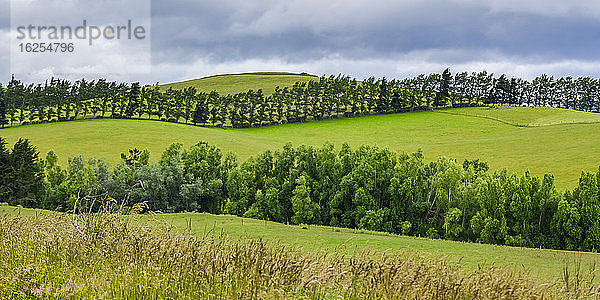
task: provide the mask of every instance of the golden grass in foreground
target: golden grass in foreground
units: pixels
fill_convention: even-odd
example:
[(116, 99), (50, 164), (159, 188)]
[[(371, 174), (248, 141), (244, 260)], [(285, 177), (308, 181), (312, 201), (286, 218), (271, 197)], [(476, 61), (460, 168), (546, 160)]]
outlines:
[(305, 254), (298, 249), (266, 243), (260, 240), (233, 242), (217, 235), (200, 239), (184, 235), (176, 235), (166, 226), (159, 229), (130, 225), (130, 217), (102, 213), (75, 217), (55, 214), (35, 217), (0, 216), (0, 297), (85, 298), (221, 298), (268, 299), (272, 298), (371, 299), (413, 298), (426, 299), (468, 299), (472, 298), (499, 299), (547, 298), (598, 298), (599, 290), (580, 278), (578, 271), (574, 275), (567, 272), (563, 281), (539, 285), (526, 274), (515, 274), (503, 269), (484, 268), (465, 274), (458, 265), (451, 265), (443, 261), (423, 261), (402, 255), (380, 254), (362, 252), (347, 256), (325, 253)]

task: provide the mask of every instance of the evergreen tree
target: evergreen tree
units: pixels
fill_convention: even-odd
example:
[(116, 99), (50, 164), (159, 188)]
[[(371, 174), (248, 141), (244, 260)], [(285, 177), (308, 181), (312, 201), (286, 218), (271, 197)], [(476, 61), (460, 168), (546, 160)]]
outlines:
[(399, 89), (395, 89), (393, 93), (391, 99), (391, 106), (394, 112), (398, 112), (401, 111), (402, 107), (402, 100)]
[(439, 86), (439, 90), (436, 95), (434, 102), (434, 107), (441, 107), (445, 106), (450, 96), (452, 81), (453, 78), (448, 68), (443, 71), (441, 76)]
[(388, 110), (390, 101), (390, 86), (388, 82), (385, 77), (381, 79), (379, 86), (379, 91), (377, 101), (377, 111), (381, 113), (381, 112), (385, 112)]
[(17, 204), (29, 207), (35, 207), (43, 193), (43, 169), (38, 160), (39, 153), (33, 145), (26, 139), (20, 139), (14, 146), (9, 157), (11, 169), (14, 173), (12, 182), (8, 182), (8, 186), (12, 191), (9, 197), (9, 203), (14, 205)]
[(133, 115), (138, 113), (138, 111), (140, 108), (140, 95), (141, 93), (140, 86), (139, 82), (134, 82), (131, 86), (127, 93), (127, 97), (128, 105), (125, 111), (125, 115), (129, 118), (133, 117)]
[(208, 117), (208, 108), (206, 102), (207, 98), (207, 94), (202, 93), (198, 96), (198, 100), (194, 111), (192, 120), (194, 124), (194, 125), (207, 123)]
[(511, 91), (510, 81), (506, 77), (503, 73), (499, 78), (495, 80), (494, 89), (488, 103), (492, 104), (507, 103), (509, 102)]
[(12, 193), (12, 186), (14, 174), (12, 167), (10, 163), (10, 153), (6, 142), (4, 138), (0, 136), (0, 201), (7, 202), (9, 197)]
[(185, 123), (189, 123), (188, 122), (191, 116), (191, 111), (194, 106), (194, 102), (196, 102), (196, 97), (197, 91), (195, 87), (188, 87), (184, 89), (183, 94), (185, 107), (184, 111), (184, 115)]

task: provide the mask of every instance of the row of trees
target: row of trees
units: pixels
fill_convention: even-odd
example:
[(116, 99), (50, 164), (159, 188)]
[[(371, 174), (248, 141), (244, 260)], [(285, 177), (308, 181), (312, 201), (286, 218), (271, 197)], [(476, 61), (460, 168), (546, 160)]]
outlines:
[(529, 81), (518, 78), (509, 78), (504, 75), (497, 77), (488, 72), (451, 74), (448, 69), (441, 74), (421, 75), (400, 80), (376, 79), (372, 77), (361, 82), (346, 76), (322, 77), (310, 82), (298, 82), (291, 87), (277, 88), (272, 95), (264, 95), (261, 90), (244, 92), (233, 95), (220, 95), (216, 92), (199, 92), (193, 87), (177, 90), (172, 89), (162, 90), (157, 86), (142, 86), (138, 83), (126, 84), (103, 80), (89, 81), (83, 79), (73, 82), (54, 78), (42, 84), (25, 84), (13, 78), (4, 89), (0, 84), (0, 126), (103, 117), (120, 118), (141, 118), (215, 126), (255, 127), (329, 118), (348, 117), (381, 113), (391, 113), (435, 108), (498, 104), (559, 107), (598, 112), (600, 108), (600, 80), (587, 77), (573, 78), (569, 77), (559, 78), (543, 75)]
[(173, 144), (163, 152), (158, 163), (149, 164), (149, 151), (132, 150), (121, 155), (121, 162), (112, 168), (102, 160), (91, 159), (85, 160), (80, 156), (70, 156), (66, 170), (57, 164), (57, 157), (52, 151), (43, 159), (37, 159), (37, 151), (25, 140), (21, 140), (9, 151), (1, 142), (0, 163), (2, 186), (1, 197), (11, 204), (67, 211), (74, 209), (92, 211), (108, 200), (126, 207), (145, 202), (150, 210), (169, 212), (194, 211), (222, 213), (294, 224), (317, 224), (383, 231), (400, 234), (495, 244), (561, 249), (595, 251), (600, 248), (600, 173), (582, 173), (578, 186), (571, 191), (557, 192), (553, 176), (548, 174), (541, 178), (526, 173), (521, 176), (504, 171), (488, 172), (487, 164), (478, 160), (458, 162), (445, 158), (426, 163), (421, 152), (396, 154), (386, 149), (369, 146), (352, 149), (346, 144), (337, 149), (328, 143), (320, 147), (287, 145), (278, 151), (266, 151), (239, 164), (231, 153), (224, 155), (218, 148), (202, 142), (184, 150), (181, 144)]

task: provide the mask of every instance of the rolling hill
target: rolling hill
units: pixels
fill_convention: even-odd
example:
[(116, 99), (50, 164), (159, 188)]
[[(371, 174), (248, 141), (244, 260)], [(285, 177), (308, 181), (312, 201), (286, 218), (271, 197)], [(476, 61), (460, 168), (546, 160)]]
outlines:
[(600, 114), (589, 113), (549, 108), (516, 107), (512, 108), (467, 108), (436, 111), (381, 115), (292, 124), (268, 127), (243, 129), (225, 129), (197, 127), (189, 125), (150, 121), (126, 120), (89, 120), (13, 127), (0, 130), (0, 135), (6, 137), (9, 143), (13, 143), (20, 137), (30, 138), (43, 155), (50, 150), (55, 150), (64, 164), (68, 156), (74, 154), (104, 158), (113, 163), (118, 161), (121, 153), (135, 147), (151, 150), (151, 160), (157, 160), (164, 149), (171, 143), (181, 142), (188, 146), (205, 140), (225, 150), (235, 152), (242, 160), (268, 149), (280, 149), (285, 143), (319, 145), (329, 141), (337, 146), (345, 142), (353, 146), (375, 144), (397, 151), (413, 152), (422, 149), (427, 159), (435, 159), (440, 156), (452, 157), (458, 160), (480, 158), (488, 162), (493, 170), (506, 168), (510, 171), (521, 172), (528, 170), (537, 175), (553, 172), (558, 187), (570, 188), (576, 185), (582, 170), (598, 171), (600, 147), (596, 141), (600, 138)]
[[(152, 161), (157, 161), (162, 151), (171, 143), (181, 142), (188, 146), (205, 140), (225, 151), (235, 152), (241, 161), (268, 149), (280, 149), (285, 143), (318, 145), (329, 142), (339, 147), (343, 142), (354, 146), (375, 144), (399, 152), (412, 152), (422, 148), (426, 159), (434, 160), (443, 155), (459, 160), (480, 158), (489, 163), (492, 171), (504, 168), (519, 173), (529, 170), (536, 175), (553, 172), (558, 188), (571, 188), (576, 185), (582, 170), (596, 171), (600, 165), (600, 148), (596, 142), (600, 137), (600, 114), (544, 107), (535, 108), (525, 107), (476, 107), (324, 120), (267, 127), (242, 129), (197, 127), (190, 125), (149, 120), (99, 119), (11, 127), (0, 130), (0, 135), (12, 144), (21, 137), (28, 138), (39, 148), (42, 157), (51, 149), (59, 155), (61, 165), (65, 165), (69, 156), (80, 154), (102, 158), (114, 164), (120, 160), (120, 154), (131, 148), (150, 149)], [(190, 233), (200, 238), (213, 233), (235, 240), (259, 239), (269, 243), (302, 248), (305, 252), (351, 254), (358, 250), (367, 250), (371, 253), (403, 253), (427, 261), (445, 260), (452, 264), (457, 262), (463, 271), (472, 271), (482, 267), (497, 266), (518, 274), (529, 273), (541, 283), (559, 281), (566, 267), (579, 274), (590, 276), (599, 258), (597, 254), (576, 252), (507, 247), (399, 236), (366, 231), (319, 226), (293, 226), (223, 215), (181, 213), (136, 216), (135, 222), (151, 226), (167, 223), (177, 233)], [(192, 86), (202, 91), (216, 90), (220, 93), (233, 93), (262, 88), (266, 94), (272, 93), (276, 86), (290, 86), (297, 81), (307, 81), (316, 78), (307, 75), (280, 73), (257, 73), (253, 74), (221, 75), (166, 85), (162, 87), (182, 88)], [(0, 214), (44, 215), (52, 212), (0, 205)]]
[(291, 87), (296, 82), (307, 82), (313, 80), (319, 80), (316, 76), (303, 73), (302, 74), (281, 72), (258, 72), (256, 73), (228, 74), (211, 76), (197, 79), (188, 80), (180, 82), (164, 84), (160, 86), (163, 90), (168, 88), (181, 89), (188, 87), (194, 87), (199, 91), (216, 91), (221, 94), (233, 94), (247, 91), (251, 89), (255, 90), (262, 89), (264, 94), (268, 95), (272, 94), (277, 86), (284, 87)]

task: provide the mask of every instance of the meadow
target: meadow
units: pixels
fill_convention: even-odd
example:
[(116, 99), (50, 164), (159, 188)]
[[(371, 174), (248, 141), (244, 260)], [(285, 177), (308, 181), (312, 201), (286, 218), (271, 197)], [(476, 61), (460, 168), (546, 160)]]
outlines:
[(473, 271), (480, 267), (489, 267), (494, 266), (508, 269), (516, 273), (526, 271), (541, 282), (558, 280), (562, 277), (565, 266), (573, 267), (577, 261), (581, 266), (582, 273), (590, 274), (600, 260), (600, 255), (595, 253), (512, 247), (460, 242), (394, 235), (379, 232), (322, 226), (288, 225), (233, 216), (188, 213), (164, 214), (142, 217), (143, 223), (165, 223), (173, 226), (178, 233), (190, 232), (198, 238), (212, 233), (223, 234), (234, 240), (259, 239), (273, 243), (300, 247), (307, 252), (321, 252), (351, 255), (356, 252), (368, 250), (377, 253), (401, 253), (422, 260), (434, 260), (443, 259), (451, 263), (460, 264), (464, 271)]
[(433, 299), (463, 299), (468, 298), (499, 299), (545, 298), (549, 299), (590, 298), (599, 296), (594, 275), (598, 254), (503, 247), (413, 238), (336, 228), (312, 226), (308, 227), (293, 226), (227, 216), (203, 214), (154, 214), (122, 216), (104, 213), (75, 216), (47, 211), (5, 206), (0, 206), (0, 235), (2, 242), (0, 266), (0, 278), (0, 294), (27, 297), (129, 297), (150, 296), (189, 298), (199, 297), (252, 298), (311, 298), (378, 299), (423, 297)]
[(458, 109), (449, 109), (444, 112), (455, 114), (485, 118), (502, 122), (519, 127), (536, 127), (552, 125), (569, 124), (588, 124), (600, 122), (600, 114), (560, 108), (544, 107), (513, 107), (500, 106), (496, 107), (477, 107)]
[(208, 128), (154, 121), (124, 120), (88, 120), (12, 127), (0, 130), (0, 134), (11, 144), (20, 138), (29, 138), (44, 156), (49, 150), (55, 150), (64, 166), (69, 155), (81, 154), (105, 159), (112, 163), (118, 162), (121, 154), (131, 148), (148, 149), (151, 153), (151, 160), (155, 162), (170, 143), (181, 142), (189, 146), (201, 141), (206, 141), (219, 147), (223, 150), (233, 152), (242, 160), (268, 149), (279, 149), (286, 143), (316, 145), (330, 142), (339, 147), (343, 142), (353, 146), (366, 145), (378, 145), (394, 151), (413, 152), (422, 148), (426, 159), (434, 160), (441, 156), (462, 160), (479, 158), (488, 162), (492, 170), (505, 169), (521, 173), (528, 170), (537, 175), (554, 173), (557, 186), (561, 188), (571, 188), (576, 185), (582, 171), (596, 171), (600, 163), (597, 158), (600, 150), (596, 142), (600, 137), (600, 115), (591, 113), (551, 108), (504, 107), (500, 108), (466, 108), (407, 113), (368, 116), (343, 119), (335, 119), (257, 128), (239, 129)]

